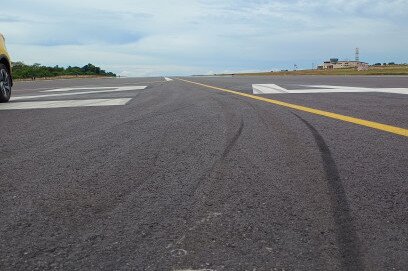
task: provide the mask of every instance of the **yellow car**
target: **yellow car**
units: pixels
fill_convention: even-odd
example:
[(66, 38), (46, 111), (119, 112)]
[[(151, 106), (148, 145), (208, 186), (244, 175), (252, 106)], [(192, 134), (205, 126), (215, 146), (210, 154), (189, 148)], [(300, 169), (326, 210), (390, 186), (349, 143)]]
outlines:
[(5, 40), (4, 36), (0, 33), (0, 102), (8, 102), (10, 98), (11, 94), (11, 89), (13, 84), (12, 75), (12, 70), (10, 58), (5, 45)]

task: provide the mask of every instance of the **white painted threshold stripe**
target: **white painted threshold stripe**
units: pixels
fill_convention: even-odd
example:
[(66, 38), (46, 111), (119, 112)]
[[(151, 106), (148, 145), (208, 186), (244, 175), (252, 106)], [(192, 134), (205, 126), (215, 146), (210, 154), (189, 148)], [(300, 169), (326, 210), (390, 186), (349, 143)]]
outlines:
[(51, 97), (67, 96), (78, 95), (92, 94), (103, 93), (119, 92), (123, 91), (142, 90), (146, 88), (146, 86), (131, 86), (127, 87), (120, 87), (115, 89), (103, 90), (92, 91), (78, 92), (67, 93), (49, 94), (42, 95), (26, 96), (22, 96), (12, 97), (11, 99), (12, 101), (29, 99), (33, 99)]
[(79, 100), (75, 100), (53, 101), (47, 101), (25, 102), (15, 102), (17, 103), (12, 102), (3, 104), (0, 104), (0, 110), (10, 110), (33, 109), (37, 109), (58, 108), (81, 107), (111, 106), (124, 105), (128, 103), (132, 98), (120, 98), (118, 99), (101, 99)]
[[(404, 94), (408, 94), (408, 89), (367, 89), (363, 88), (347, 89), (337, 89), (332, 88), (328, 89), (304, 89), (288, 90), (286, 93), (296, 94), (297, 93), (301, 94), (304, 93), (383, 93)], [(274, 94), (279, 93), (277, 92), (270, 92), (271, 94), (276, 93)], [(284, 93), (285, 92), (278, 92), (280, 93)], [(267, 93), (262, 93), (265, 94)]]
[(165, 80), (168, 81), (173, 81), (173, 79), (166, 77), (165, 76)]
[(343, 92), (382, 92), (386, 93), (403, 94), (408, 94), (408, 88), (376, 88), (358, 87), (342, 86), (322, 85), (312, 85), (307, 87), (315, 87), (319, 88), (326, 89), (326, 92), (328, 92), (327, 89), (331, 89), (334, 91), (339, 92), (340, 90)]
[(286, 93), (288, 92), (287, 89), (281, 87), (275, 84), (253, 84), (253, 93), (256, 94), (261, 94), (280, 93)]
[(341, 86), (319, 85), (307, 85), (307, 87), (313, 87), (315, 88), (301, 89), (297, 89), (289, 90), (281, 87), (274, 84), (253, 84), (253, 94), (272, 94), (289, 93), (293, 94), (312, 93), (361, 93), (374, 92), (400, 94), (408, 94), (408, 88), (373, 88), (353, 87)]
[(39, 91), (42, 92), (64, 92), (78, 90), (98, 90), (111, 89), (115, 89), (118, 87), (75, 87), (73, 88), (64, 88), (50, 89)]

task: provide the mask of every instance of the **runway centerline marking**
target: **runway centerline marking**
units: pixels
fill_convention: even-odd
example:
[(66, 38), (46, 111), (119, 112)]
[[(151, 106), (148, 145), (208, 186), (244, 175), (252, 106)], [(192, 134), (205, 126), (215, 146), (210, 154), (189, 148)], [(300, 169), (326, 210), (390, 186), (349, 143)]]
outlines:
[(312, 108), (294, 104), (289, 103), (277, 100), (258, 96), (251, 94), (244, 93), (233, 90), (218, 87), (204, 84), (187, 80), (176, 78), (178, 80), (192, 84), (233, 94), (273, 104), (285, 107), (326, 117), (367, 127), (379, 130), (406, 137), (408, 137), (408, 129), (398, 127), (380, 123), (361, 119), (335, 113)]

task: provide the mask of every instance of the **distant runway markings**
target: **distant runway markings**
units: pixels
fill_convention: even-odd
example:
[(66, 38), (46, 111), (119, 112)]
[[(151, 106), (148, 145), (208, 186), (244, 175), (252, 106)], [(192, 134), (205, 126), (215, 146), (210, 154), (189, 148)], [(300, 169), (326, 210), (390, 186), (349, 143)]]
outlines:
[(51, 101), (46, 101), (24, 102), (15, 102), (17, 103), (12, 102), (5, 104), (0, 104), (0, 110), (9, 110), (38, 109), (59, 108), (82, 107), (89, 107), (110, 106), (126, 105), (132, 98), (120, 98), (118, 99), (99, 99), (77, 100)]
[[(137, 90), (142, 90), (146, 88), (148, 86), (128, 86), (124, 87), (109, 87), (109, 89), (98, 87), (100, 88), (91, 88), (95, 90), (91, 91), (75, 92), (66, 93), (50, 94), (38, 95), (22, 96), (12, 97), (11, 99), (12, 101), (21, 100), (31, 99), (46, 98), (50, 97), (69, 96), (78, 95), (95, 94), (104, 93), (119, 92)], [(72, 90), (76, 90), (75, 87), (74, 89), (70, 89)], [(67, 92), (70, 90), (64, 90)]]
[(288, 93), (292, 94), (315, 93), (351, 93), (378, 92), (385, 93), (404, 94), (408, 94), (408, 88), (375, 88), (353, 87), (342, 86), (320, 85), (301, 85), (304, 87), (311, 87), (307, 89), (297, 89), (289, 90), (274, 84), (253, 84), (252, 86), (253, 90), (253, 94), (277, 94)]
[(165, 80), (168, 81), (173, 81), (173, 79), (166, 77), (165, 76)]

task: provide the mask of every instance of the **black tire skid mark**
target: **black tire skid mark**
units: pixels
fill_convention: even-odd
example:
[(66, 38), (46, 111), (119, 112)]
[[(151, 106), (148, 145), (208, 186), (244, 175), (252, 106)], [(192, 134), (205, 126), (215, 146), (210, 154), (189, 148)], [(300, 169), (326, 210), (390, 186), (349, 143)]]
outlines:
[(349, 203), (347, 197), (337, 166), (329, 148), (324, 139), (313, 125), (292, 111), (292, 113), (303, 122), (311, 132), (315, 140), (320, 152), (326, 177), (331, 201), (330, 202), (335, 224), (336, 238), (341, 258), (342, 270), (364, 270), (364, 266), (361, 258), (360, 248)]

